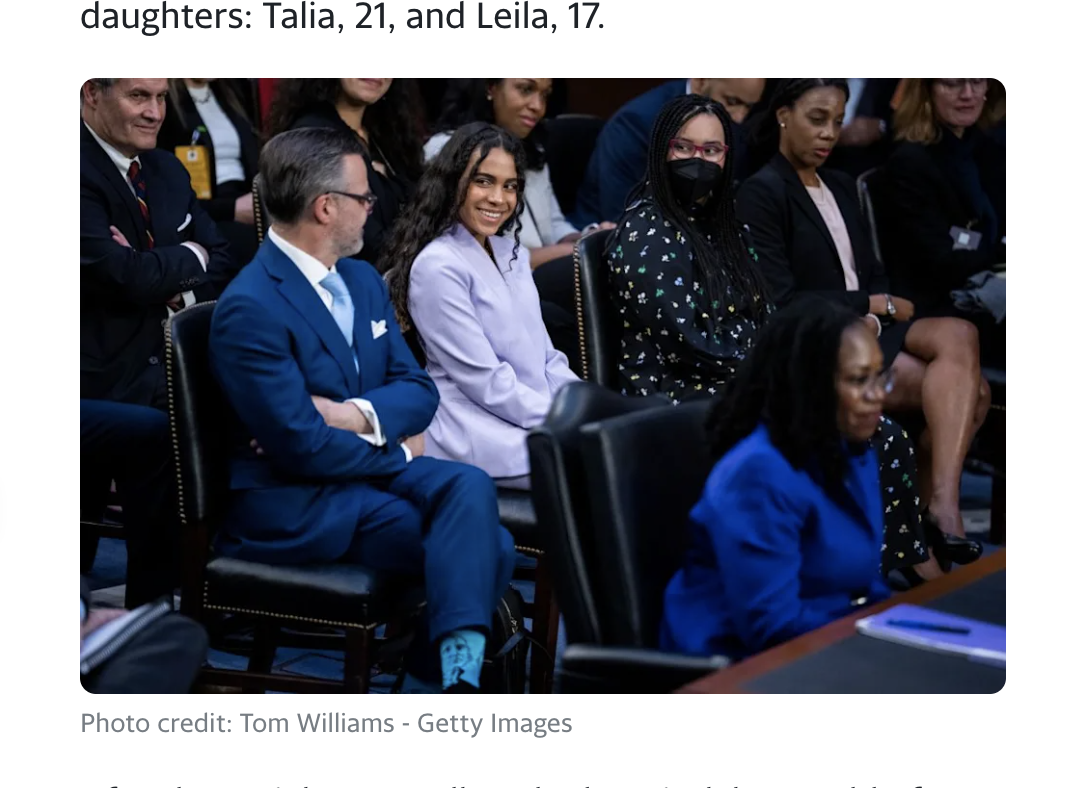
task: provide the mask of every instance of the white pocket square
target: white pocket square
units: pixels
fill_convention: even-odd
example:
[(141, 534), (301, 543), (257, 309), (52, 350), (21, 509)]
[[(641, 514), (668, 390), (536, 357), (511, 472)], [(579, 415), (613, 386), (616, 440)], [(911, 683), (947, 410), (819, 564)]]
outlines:
[(378, 321), (371, 321), (372, 337), (376, 339), (387, 333), (386, 320), (382, 320)]
[(192, 219), (191, 214), (188, 213), (185, 218), (183, 222), (176, 230), (176, 232), (180, 232), (186, 228), (190, 223)]

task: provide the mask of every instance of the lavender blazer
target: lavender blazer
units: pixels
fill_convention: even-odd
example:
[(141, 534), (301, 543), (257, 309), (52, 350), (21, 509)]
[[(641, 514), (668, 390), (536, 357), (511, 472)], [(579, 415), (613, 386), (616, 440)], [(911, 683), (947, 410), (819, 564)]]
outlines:
[(441, 403), (426, 434), (426, 455), (474, 464), (496, 478), (528, 475), (529, 464), (525, 440), (529, 429), (543, 422), (557, 389), (577, 379), (563, 354), (554, 349), (542, 320), (540, 302), (531, 272), (529, 252), (522, 246), (512, 264), (513, 237), (492, 237), (490, 241), (499, 269), (473, 237), (460, 223), (422, 250), (411, 268), (408, 307), (428, 357), (427, 370), (438, 388)]

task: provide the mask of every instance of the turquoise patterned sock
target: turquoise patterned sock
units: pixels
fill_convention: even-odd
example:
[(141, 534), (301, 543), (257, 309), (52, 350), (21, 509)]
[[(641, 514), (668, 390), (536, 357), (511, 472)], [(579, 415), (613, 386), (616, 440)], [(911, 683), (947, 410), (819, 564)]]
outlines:
[(440, 643), (440, 648), (443, 682), (443, 688), (448, 689), (462, 679), (474, 687), (479, 687), (480, 674), (483, 662), (486, 642), (485, 636), (477, 631), (469, 630), (457, 630), (445, 636)]

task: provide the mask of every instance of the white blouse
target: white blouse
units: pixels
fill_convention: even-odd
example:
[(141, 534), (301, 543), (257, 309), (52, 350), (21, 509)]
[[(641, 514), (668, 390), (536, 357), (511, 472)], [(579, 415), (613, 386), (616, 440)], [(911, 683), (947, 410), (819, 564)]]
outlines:
[(216, 183), (220, 184), (232, 181), (245, 181), (245, 174), (241, 156), (241, 145), (238, 133), (208, 86), (188, 88), (190, 95), (193, 99), (198, 113), (207, 130), (212, 142), (215, 165)]

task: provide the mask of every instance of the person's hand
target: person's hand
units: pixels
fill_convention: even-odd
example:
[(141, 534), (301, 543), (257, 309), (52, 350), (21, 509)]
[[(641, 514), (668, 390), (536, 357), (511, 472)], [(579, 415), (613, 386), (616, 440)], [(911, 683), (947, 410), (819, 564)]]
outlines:
[(424, 455), (425, 449), (424, 433), (407, 438), (402, 442), (409, 450), (412, 457), (419, 457)]
[[(890, 316), (896, 321), (903, 322), (910, 320), (914, 317), (914, 304), (907, 299), (883, 294), (869, 296), (869, 313), (880, 316)], [(887, 301), (887, 296), (893, 304), (896, 314), (889, 315)]]
[(85, 621), (81, 623), (80, 634), (80, 639), (84, 640), (90, 633), (107, 623), (120, 617), (127, 614), (128, 611), (122, 609), (100, 608), (94, 608), (89, 611)]
[(313, 395), (312, 402), (328, 426), (360, 434), (368, 434), (372, 432), (372, 428), (365, 416), (355, 404), (348, 402), (337, 402), (321, 396)]
[(611, 230), (616, 229), (616, 222), (604, 221), (598, 225), (597, 231), (604, 230)]
[(894, 296), (889, 297), (896, 310), (896, 314), (892, 317), (899, 322), (905, 322), (911, 320), (914, 316), (914, 304), (909, 300)]
[(862, 318), (863, 322), (876, 337), (880, 336), (881, 324), (875, 315), (870, 314)]
[(882, 135), (881, 123), (879, 119), (867, 117), (858, 117), (842, 129), (838, 142), (841, 145), (863, 147), (870, 145), (880, 140)]
[(181, 292), (165, 303), (172, 312), (178, 312), (185, 306)]
[(109, 229), (110, 229), (113, 241), (126, 248), (132, 248), (129, 242), (118, 228), (114, 226), (110, 226)]
[(234, 214), (236, 222), (249, 225), (253, 225), (255, 222), (252, 193), (248, 193), (238, 198), (235, 202)]

